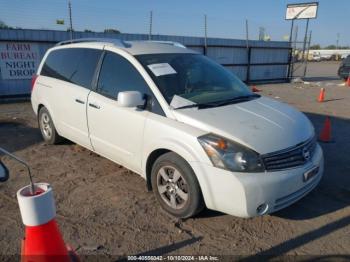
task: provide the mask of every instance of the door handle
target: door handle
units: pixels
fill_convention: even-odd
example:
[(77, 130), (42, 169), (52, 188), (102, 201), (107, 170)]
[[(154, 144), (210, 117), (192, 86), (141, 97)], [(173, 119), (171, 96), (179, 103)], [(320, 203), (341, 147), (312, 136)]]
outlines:
[(81, 104), (85, 104), (85, 102), (79, 99), (75, 99), (76, 102)]
[(97, 109), (100, 109), (100, 106), (92, 103), (89, 103), (89, 106)]

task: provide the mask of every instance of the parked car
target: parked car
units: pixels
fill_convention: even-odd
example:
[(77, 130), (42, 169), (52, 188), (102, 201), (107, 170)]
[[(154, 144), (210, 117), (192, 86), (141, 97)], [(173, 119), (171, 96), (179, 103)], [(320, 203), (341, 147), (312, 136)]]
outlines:
[(344, 79), (345, 81), (350, 75), (350, 55), (348, 55), (341, 63), (338, 70), (338, 76)]
[(319, 183), (323, 173), (323, 153), (315, 138), (314, 128), (306, 116), (288, 105), (254, 93), (230, 71), (206, 57), (177, 43), (169, 42), (102, 40), (81, 40), (60, 43), (47, 51), (33, 80), (31, 100), (43, 138), (49, 144), (57, 144), (64, 137), (141, 175), (146, 181), (148, 189), (153, 191), (161, 206), (172, 215), (183, 218), (195, 215), (204, 207), (240, 217), (251, 217), (273, 212), (288, 206), (303, 197)]

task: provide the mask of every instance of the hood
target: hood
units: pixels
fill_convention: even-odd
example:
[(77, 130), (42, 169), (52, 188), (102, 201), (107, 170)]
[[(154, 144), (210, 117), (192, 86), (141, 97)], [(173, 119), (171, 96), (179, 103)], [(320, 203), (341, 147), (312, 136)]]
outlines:
[(177, 120), (208, 132), (216, 134), (244, 145), (252, 149), (261, 154), (269, 153), (287, 148), (298, 144), (305, 141), (314, 135), (314, 129), (311, 123), (304, 114), (286, 104), (264, 97), (245, 102), (212, 108), (202, 109), (193, 108), (174, 110), (174, 114)]

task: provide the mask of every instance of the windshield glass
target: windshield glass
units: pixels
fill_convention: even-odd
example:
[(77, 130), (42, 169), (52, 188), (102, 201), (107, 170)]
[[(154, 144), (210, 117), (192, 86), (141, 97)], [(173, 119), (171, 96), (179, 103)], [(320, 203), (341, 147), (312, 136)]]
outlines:
[(190, 101), (187, 102), (199, 104), (208, 103), (213, 103), (236, 98), (237, 97), (253, 95), (245, 84), (232, 73), (223, 67), (204, 56), (199, 54), (180, 53), (178, 54), (160, 54), (140, 55), (136, 57), (152, 78), (169, 104), (175, 98), (181, 97)]

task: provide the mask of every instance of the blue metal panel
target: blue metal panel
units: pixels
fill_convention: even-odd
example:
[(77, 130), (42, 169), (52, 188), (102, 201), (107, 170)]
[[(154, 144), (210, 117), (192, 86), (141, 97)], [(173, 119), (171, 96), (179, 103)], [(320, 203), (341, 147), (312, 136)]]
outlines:
[(232, 72), (239, 78), (244, 81), (246, 80), (247, 71), (247, 67), (243, 66), (227, 66), (229, 67), (225, 67)]
[[(233, 39), (207, 38), (208, 47), (207, 50), (207, 55), (214, 60), (222, 64), (244, 64), (248, 63), (248, 54), (246, 46), (247, 44), (246, 40)], [(4, 29), (0, 29), (0, 41), (26, 41), (39, 43), (39, 53), (42, 58), (46, 50), (57, 42), (70, 39), (70, 33), (66, 31), (21, 29), (12, 30)], [(278, 47), (282, 49), (251, 48), (251, 63), (287, 63), (289, 56), (289, 42), (268, 41), (270, 42), (250, 40), (248, 43), (250, 47)], [(262, 66), (250, 66), (250, 80), (263, 79), (282, 78), (286, 77), (288, 65), (266, 65)], [(0, 96), (27, 94), (30, 92), (30, 80), (4, 80), (0, 79)], [(191, 46), (197, 46), (199, 47), (190, 47), (200, 53), (203, 53), (204, 39), (201, 37), (175, 36), (167, 35), (153, 35), (152, 40), (176, 41)], [(75, 38), (85, 38), (98, 37), (117, 38), (125, 40), (148, 40), (148, 34), (122, 34), (89, 32), (73, 32)], [(229, 66), (228, 69), (236, 74), (241, 80), (246, 80), (247, 70), (247, 66)], [(216, 47), (209, 47), (213, 45)]]
[(286, 77), (288, 66), (284, 65), (268, 65), (270, 66), (263, 65), (265, 66), (251, 66), (250, 71), (250, 75), (252, 80), (257, 79), (257, 80), (272, 79), (281, 79)]
[(254, 48), (252, 49), (251, 58), (251, 63), (287, 63), (288, 61), (289, 50), (287, 49), (264, 49)]
[(207, 56), (211, 58), (215, 61), (221, 64), (246, 64), (248, 61), (247, 49), (245, 48), (237, 48), (217, 47), (209, 47), (207, 51)]

